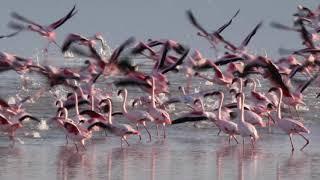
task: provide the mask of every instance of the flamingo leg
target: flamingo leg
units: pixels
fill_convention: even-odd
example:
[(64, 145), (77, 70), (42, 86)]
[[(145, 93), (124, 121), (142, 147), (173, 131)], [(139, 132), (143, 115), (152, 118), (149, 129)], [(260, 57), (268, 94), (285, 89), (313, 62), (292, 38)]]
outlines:
[(13, 147), (15, 144), (15, 138), (13, 133), (10, 133), (9, 138), (11, 142), (10, 146)]
[(125, 135), (124, 137), (123, 135), (123, 140), (125, 141), (128, 146), (130, 146), (130, 145), (127, 140)]
[(123, 137), (121, 137), (120, 141), (121, 139), (121, 148), (123, 148)]
[(221, 131), (221, 129), (219, 129), (219, 131), (217, 135), (218, 137), (220, 135)]
[(302, 121), (302, 119), (300, 117), (299, 113), (297, 109), (297, 106), (294, 107), (296, 108), (294, 108), (300, 121)]
[[(136, 123), (136, 129), (139, 130), (139, 125), (140, 124)], [(143, 140), (142, 139), (141, 135), (139, 133), (139, 141)]]
[(151, 142), (151, 135), (149, 131), (146, 126), (145, 122), (143, 122), (143, 125), (149, 136), (149, 142)]
[(289, 136), (291, 144), (292, 149), (291, 149), (293, 153), (294, 149), (294, 148), (292, 140), (292, 134), (289, 134)]
[(48, 42), (45, 46), (43, 51), (47, 57), (48, 54), (48, 50), (51, 43), (50, 42), (49, 40)]
[(76, 143), (74, 143), (74, 144), (76, 148), (77, 152), (79, 152), (78, 148)]
[(165, 123), (163, 123), (162, 127), (163, 125), (163, 136), (165, 140), (166, 137), (166, 132)]
[(191, 87), (192, 79), (192, 75), (187, 75), (187, 80), (186, 89), (186, 93), (189, 94)]
[(303, 135), (301, 133), (297, 133), (306, 140), (306, 144), (300, 149), (302, 151), (309, 143), (309, 139), (308, 139)]
[(235, 136), (233, 134), (232, 136), (234, 140), (235, 140), (238, 145), (239, 143)]
[(252, 148), (254, 148), (254, 144), (255, 140), (253, 137), (250, 137), (251, 144)]
[(139, 141), (143, 140), (142, 139), (142, 138), (141, 134), (137, 135), (139, 136)]
[(245, 140), (243, 136), (242, 141), (243, 139), (242, 143), (243, 149), (244, 151), (244, 146)]
[(158, 125), (156, 125), (156, 135), (159, 136)]
[(86, 150), (85, 144), (83, 139), (82, 141), (81, 139), (81, 144), (84, 150)]
[(67, 135), (65, 136), (66, 140), (66, 144), (68, 144), (68, 136)]

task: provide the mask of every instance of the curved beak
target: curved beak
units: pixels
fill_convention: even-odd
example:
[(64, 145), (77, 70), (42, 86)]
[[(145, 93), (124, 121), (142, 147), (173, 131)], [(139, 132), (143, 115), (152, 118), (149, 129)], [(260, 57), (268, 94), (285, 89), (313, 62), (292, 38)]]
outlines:
[(279, 89), (277, 87), (273, 87), (269, 89), (268, 92), (277, 91)]
[(41, 122), (39, 119), (30, 115), (25, 115), (19, 118), (20, 123), (21, 122), (26, 119), (28, 118), (34, 121)]
[(124, 91), (122, 90), (118, 90), (117, 95), (120, 96), (120, 94)]

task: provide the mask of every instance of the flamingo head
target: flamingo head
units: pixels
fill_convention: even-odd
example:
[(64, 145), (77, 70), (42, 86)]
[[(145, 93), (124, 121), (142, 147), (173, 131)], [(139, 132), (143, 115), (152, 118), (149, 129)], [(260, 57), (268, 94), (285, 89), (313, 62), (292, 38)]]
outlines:
[(102, 40), (103, 39), (102, 34), (103, 33), (96, 33), (94, 36), (94, 38), (98, 40)]
[(253, 83), (254, 83), (254, 80), (250, 78), (247, 78), (244, 82), (244, 84), (245, 88), (248, 84)]
[(235, 78), (233, 79), (231, 84), (235, 84), (233, 83), (238, 82), (240, 81), (240, 78)]
[(268, 92), (271, 92), (279, 90), (279, 88), (277, 87), (273, 87), (269, 89)]
[(118, 89), (117, 95), (119, 96), (124, 92), (121, 88), (119, 91)]
[(194, 103), (195, 106), (197, 103), (201, 103), (201, 100), (197, 98), (198, 99), (195, 99), (193, 103)]
[(230, 89), (229, 93), (233, 95), (233, 94), (237, 94), (237, 90), (233, 88), (231, 89)]
[(274, 104), (270, 103), (268, 103), (267, 106), (267, 110), (271, 110), (270, 111), (276, 108), (276, 106)]
[(192, 56), (193, 60), (198, 61), (202, 59), (203, 59), (202, 54), (197, 50), (195, 50), (194, 54)]

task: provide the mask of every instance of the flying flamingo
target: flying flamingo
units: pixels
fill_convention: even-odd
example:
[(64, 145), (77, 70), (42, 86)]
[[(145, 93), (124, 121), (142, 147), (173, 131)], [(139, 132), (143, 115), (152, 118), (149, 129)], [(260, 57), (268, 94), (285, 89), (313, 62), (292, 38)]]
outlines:
[(9, 117), (8, 118), (2, 114), (0, 114), (0, 130), (4, 132), (7, 132), (10, 139), (13, 143), (14, 146), (15, 140), (15, 134), (16, 130), (22, 127), (23, 127), (22, 122), (24, 120), (28, 118), (35, 121), (40, 122), (40, 120), (39, 119), (32, 116), (28, 114), (27, 114), (24, 113)]
[(276, 91), (276, 89), (279, 93), (279, 98), (277, 110), (276, 122), (279, 128), (289, 135), (290, 140), (292, 149), (293, 152), (294, 150), (294, 148), (292, 140), (292, 134), (296, 134), (300, 135), (304, 140), (305, 138), (306, 144), (299, 150), (303, 150), (309, 143), (309, 140), (301, 133), (310, 133), (310, 132), (302, 123), (297, 121), (290, 118), (285, 118), (281, 117), (281, 105), (283, 96), (282, 89), (280, 88), (272, 88), (268, 91)]
[[(139, 123), (140, 125), (141, 123), (146, 130), (149, 136), (149, 140), (151, 141), (151, 135), (147, 127), (146, 128), (146, 123), (147, 121), (152, 122), (154, 121), (154, 119), (148, 112), (140, 110), (132, 110), (128, 111), (126, 107), (127, 101), (127, 90), (125, 89), (123, 90), (119, 90), (118, 92), (118, 96), (122, 94), (124, 94), (122, 108), (122, 112), (125, 118), (129, 120), (131, 122), (135, 123), (138, 130)], [(139, 135), (141, 141), (141, 136), (139, 133)]]
[(75, 11), (76, 6), (74, 5), (67, 15), (58, 20), (47, 26), (41, 25), (26, 18), (19, 14), (15, 12), (12, 12), (11, 15), (13, 18), (17, 20), (25, 23), (29, 25), (27, 26), (25, 26), (21, 24), (15, 22), (11, 22), (9, 23), (9, 27), (16, 29), (20, 31), (25, 30), (29, 30), (35, 32), (48, 39), (49, 40), (48, 44), (44, 50), (45, 50), (46, 53), (50, 44), (51, 43), (52, 43), (56, 44), (59, 48), (60, 50), (60, 46), (56, 43), (55, 38), (56, 40), (56, 33), (53, 31), (58, 28), (62, 25), (68, 20), (74, 16), (77, 12), (78, 11)]
[(203, 75), (198, 72), (197, 71), (194, 75), (204, 79), (211, 82), (219, 85), (228, 86), (232, 83), (233, 77), (232, 77), (228, 75), (224, 75), (218, 66), (211, 62), (210, 63), (210, 64), (214, 70), (215, 72), (215, 73), (214, 77), (210, 78)]

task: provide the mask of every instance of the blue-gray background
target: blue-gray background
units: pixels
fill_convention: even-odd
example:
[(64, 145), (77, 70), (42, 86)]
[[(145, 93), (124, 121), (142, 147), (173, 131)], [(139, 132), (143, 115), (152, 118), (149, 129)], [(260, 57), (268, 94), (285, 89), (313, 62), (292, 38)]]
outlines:
[[(231, 0), (147, 0), (84, 0), (80, 1), (50, 0), (29, 0), (25, 1), (17, 0), (3, 0), (0, 9), (0, 20), (1, 22), (0, 33), (5, 34), (13, 31), (7, 28), (7, 23), (11, 20), (10, 11), (16, 11), (29, 18), (42, 24), (48, 24), (65, 15), (75, 3), (77, 4), (78, 14), (56, 31), (60, 45), (65, 36), (70, 32), (79, 33), (88, 36), (100, 31), (106, 38), (111, 46), (114, 47), (130, 36), (134, 36), (139, 40), (144, 40), (148, 38), (170, 38), (184, 43), (193, 48), (198, 48), (207, 55), (211, 55), (209, 48), (208, 43), (195, 35), (196, 30), (188, 21), (185, 15), (186, 9), (192, 9), (195, 15), (203, 26), (208, 29), (215, 29), (229, 19), (237, 9), (241, 9), (241, 12), (230, 28), (222, 34), (229, 40), (239, 43), (244, 37), (261, 19), (264, 23), (263, 27), (250, 44), (250, 49), (254, 52), (262, 53), (266, 49), (270, 56), (278, 57), (277, 50), (280, 46), (289, 48), (301, 46), (297, 33), (281, 31), (270, 28), (269, 23), (274, 20), (281, 22), (288, 25), (292, 24), (292, 15), (296, 10), (297, 5), (300, 4), (313, 8), (317, 7), (320, 1), (312, 0), (307, 1), (285, 0), (243, 0), (239, 1)], [(13, 38), (0, 41), (0, 50), (27, 56), (32, 56), (36, 48), (42, 48), (47, 42), (36, 33), (25, 32)]]

